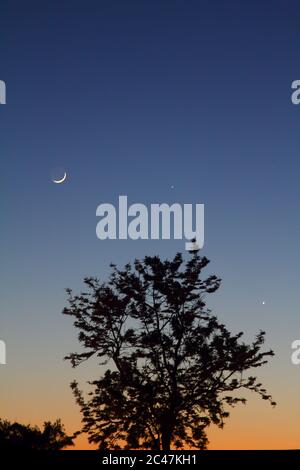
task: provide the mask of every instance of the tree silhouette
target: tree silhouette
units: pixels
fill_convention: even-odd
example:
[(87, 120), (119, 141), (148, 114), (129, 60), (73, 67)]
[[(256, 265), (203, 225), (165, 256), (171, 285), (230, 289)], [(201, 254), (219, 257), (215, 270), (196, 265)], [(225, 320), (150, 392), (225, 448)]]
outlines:
[(90, 398), (86, 401), (75, 380), (71, 385), (72, 389), (83, 415), (83, 431), (88, 433), (90, 442), (97, 443), (100, 449), (164, 449), (190, 447), (204, 449), (208, 442), (205, 430), (211, 423), (223, 427), (225, 418), (229, 416), (228, 407), (247, 402), (238, 392), (242, 389), (254, 391), (274, 405), (270, 396), (254, 376), (245, 373), (266, 363), (268, 358), (273, 355), (272, 351), (261, 352), (265, 333), (260, 331), (252, 344), (248, 345), (241, 341), (242, 333), (232, 335), (206, 307), (205, 295), (216, 291), (220, 285), (220, 279), (213, 275), (202, 280), (201, 273), (210, 261), (195, 251), (186, 263), (179, 252), (171, 261), (163, 261), (158, 257), (146, 256), (143, 261), (136, 260), (133, 266), (128, 263), (123, 271), (112, 265), (112, 273), (107, 283), (101, 283), (97, 278), (84, 278), (87, 291), (78, 296), (68, 289), (68, 306), (62, 313), (74, 317), (74, 326), (79, 329), (79, 341), (84, 347), (83, 352), (67, 355), (74, 368), (94, 355), (101, 358), (100, 365), (106, 369), (100, 378), (91, 382), (92, 390), (89, 394)]
[(43, 432), (36, 426), (24, 425), (16, 422), (12, 423), (6, 420), (0, 420), (0, 450), (12, 450), (16, 449), (23, 450), (40, 450), (55, 451), (60, 450), (68, 446), (74, 446), (73, 440), (76, 434), (68, 437), (60, 420), (55, 421), (54, 423), (48, 422), (44, 422), (43, 428)]

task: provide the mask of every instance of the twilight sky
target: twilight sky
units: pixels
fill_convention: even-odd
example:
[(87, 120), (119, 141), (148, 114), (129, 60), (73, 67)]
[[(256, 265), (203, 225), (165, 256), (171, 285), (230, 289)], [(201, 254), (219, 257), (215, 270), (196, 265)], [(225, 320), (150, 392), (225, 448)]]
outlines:
[[(205, 246), (203, 252), (212, 262), (206, 273), (217, 273), (224, 280), (219, 292), (208, 298), (208, 305), (233, 332), (244, 331), (248, 340), (261, 328), (267, 331), (267, 345), (274, 349), (276, 357), (258, 373), (279, 405), (275, 410), (252, 395), (247, 407), (234, 409), (224, 431), (210, 431), (211, 448), (299, 448), (299, 409), (300, 367), (291, 364), (291, 341), (300, 338), (299, 294), (300, 256), (299, 186), (300, 107), (291, 104), (291, 81), (300, 78), (300, 5), (296, 0), (250, 1), (153, 0), (21, 1), (2, 0), (0, 8), (0, 77), (7, 85), (7, 104), (0, 107), (0, 196), (1, 221), (0, 244), (0, 338), (7, 344), (7, 366), (0, 366), (0, 417), (39, 424), (45, 419), (61, 417), (70, 433), (80, 427), (80, 415), (69, 388), (70, 381), (76, 377), (81, 383), (98, 375), (99, 370), (93, 361), (74, 371), (62, 358), (78, 347), (71, 320), (60, 315), (66, 301), (64, 288), (81, 289), (83, 276), (96, 275), (105, 281), (111, 261), (121, 266), (133, 258), (156, 253), (166, 258), (184, 250), (184, 241), (101, 241), (96, 238), (96, 207), (103, 202), (117, 203), (118, 195), (127, 194), (130, 203), (205, 203)], [(51, 183), (51, 175), (58, 165), (68, 172), (67, 182), (61, 186)]]

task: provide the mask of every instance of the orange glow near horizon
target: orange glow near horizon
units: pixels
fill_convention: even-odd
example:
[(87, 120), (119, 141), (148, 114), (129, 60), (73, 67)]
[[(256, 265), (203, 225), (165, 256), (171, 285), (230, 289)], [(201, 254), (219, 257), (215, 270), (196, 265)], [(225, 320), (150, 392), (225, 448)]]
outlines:
[[(275, 359), (272, 364), (267, 366), (259, 374), (262, 381), (277, 403), (275, 408), (254, 394), (247, 394), (248, 401), (246, 405), (239, 405), (232, 409), (223, 429), (212, 426), (207, 430), (209, 441), (208, 449), (232, 450), (237, 449), (251, 450), (274, 449), (296, 449), (300, 447), (299, 438), (300, 406), (297, 406), (299, 397), (299, 369), (289, 364), (281, 363)], [(80, 370), (80, 377), (76, 376), (76, 371), (69, 367), (68, 363), (62, 361), (57, 352), (58, 359), (52, 371), (49, 367), (46, 374), (44, 369), (37, 368), (26, 371), (16, 363), (14, 375), (8, 366), (2, 369), (2, 375), (0, 413), (0, 418), (27, 424), (42, 426), (44, 421), (48, 420), (53, 421), (60, 418), (65, 427), (66, 431), (69, 435), (81, 429), (81, 414), (70, 389), (69, 384), (76, 377), (82, 386), (88, 380), (100, 372), (97, 366), (84, 364)], [(79, 435), (72, 449), (92, 449), (96, 447), (88, 443), (87, 435)]]
[[(208, 435), (209, 441), (208, 450), (261, 450), (296, 449), (300, 447), (299, 440), (298, 425), (300, 417), (300, 411), (294, 410), (293, 415), (282, 416), (283, 410), (279, 407), (273, 408), (258, 398), (254, 400), (253, 405), (243, 406), (232, 410), (231, 416), (226, 423), (223, 429), (219, 429), (215, 425), (208, 429)], [(86, 435), (80, 435), (76, 440), (74, 450), (96, 449), (96, 446), (89, 444)], [(280, 432), (279, 429), (284, 429), (284, 432)]]

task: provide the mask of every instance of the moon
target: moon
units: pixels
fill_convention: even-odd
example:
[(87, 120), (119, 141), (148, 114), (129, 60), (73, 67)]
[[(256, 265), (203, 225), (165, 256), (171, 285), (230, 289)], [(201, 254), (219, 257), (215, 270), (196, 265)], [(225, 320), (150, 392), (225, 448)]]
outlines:
[(53, 179), (53, 182), (57, 184), (60, 184), (64, 183), (67, 177), (67, 173), (65, 171), (64, 174), (62, 178), (60, 179)]

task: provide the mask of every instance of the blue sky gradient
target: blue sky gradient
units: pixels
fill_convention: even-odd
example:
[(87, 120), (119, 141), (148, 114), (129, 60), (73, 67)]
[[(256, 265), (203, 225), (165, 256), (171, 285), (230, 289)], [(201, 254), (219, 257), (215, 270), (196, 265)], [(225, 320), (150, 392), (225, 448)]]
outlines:
[[(166, 258), (184, 250), (184, 241), (101, 241), (96, 238), (96, 207), (103, 202), (117, 203), (119, 194), (128, 195), (129, 203), (205, 203), (205, 246), (203, 252), (212, 262), (208, 270), (224, 278), (220, 291), (208, 300), (208, 305), (234, 331), (244, 330), (249, 339), (261, 328), (267, 330), (267, 343), (276, 351), (276, 357), (263, 373), (275, 399), (278, 390), (285, 415), (290, 409), (290, 398), (285, 404), (280, 377), (285, 377), (285, 386), (296, 393), (300, 386), (299, 371), (290, 361), (291, 342), (300, 336), (299, 300), (298, 289), (300, 269), (299, 244), (300, 235), (299, 210), (299, 141), (300, 107), (291, 104), (291, 82), (300, 78), (299, 56), (300, 40), (299, 30), (300, 2), (268, 1), (157, 1), (39, 1), (14, 2), (2, 0), (0, 10), (0, 78), (7, 84), (7, 104), (0, 107), (1, 159), (0, 186), (1, 200), (0, 337), (7, 342), (7, 365), (0, 369), (4, 397), (0, 406), (0, 415), (27, 420), (26, 410), (30, 408), (32, 419), (49, 414), (71, 420), (75, 406), (67, 384), (76, 374), (82, 381), (97, 370), (92, 366), (74, 372), (61, 358), (77, 346), (75, 332), (68, 318), (61, 315), (66, 299), (64, 287), (80, 290), (84, 275), (95, 275), (106, 279), (111, 261), (121, 266), (133, 258), (156, 253)], [(49, 178), (56, 166), (64, 167), (69, 175), (64, 185), (54, 185)], [(17, 404), (18, 391), (24, 386), (23, 402)]]

